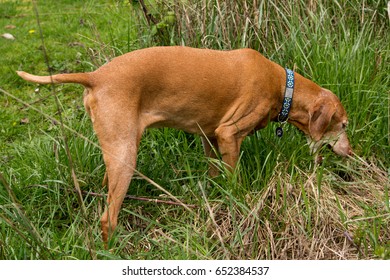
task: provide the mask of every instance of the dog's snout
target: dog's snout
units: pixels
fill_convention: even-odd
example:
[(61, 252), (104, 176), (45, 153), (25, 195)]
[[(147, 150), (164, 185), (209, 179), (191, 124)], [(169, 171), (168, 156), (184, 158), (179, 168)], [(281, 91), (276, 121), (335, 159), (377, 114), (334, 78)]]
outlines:
[(350, 145), (349, 139), (345, 133), (344, 133), (340, 135), (337, 141), (333, 144), (331, 144), (333, 151), (337, 154), (341, 156), (351, 156), (353, 155), (353, 151)]

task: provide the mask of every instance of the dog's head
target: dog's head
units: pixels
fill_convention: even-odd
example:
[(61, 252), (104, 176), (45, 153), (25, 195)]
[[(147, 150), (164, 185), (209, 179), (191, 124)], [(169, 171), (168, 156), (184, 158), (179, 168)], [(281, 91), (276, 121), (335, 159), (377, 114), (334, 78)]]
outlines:
[(346, 132), (348, 121), (347, 115), (345, 110), (337, 96), (328, 90), (322, 89), (319, 97), (309, 112), (309, 123), (308, 127), (310, 146), (312, 152), (316, 152), (322, 145), (326, 144), (330, 145), (335, 153), (342, 156), (352, 155), (352, 151)]

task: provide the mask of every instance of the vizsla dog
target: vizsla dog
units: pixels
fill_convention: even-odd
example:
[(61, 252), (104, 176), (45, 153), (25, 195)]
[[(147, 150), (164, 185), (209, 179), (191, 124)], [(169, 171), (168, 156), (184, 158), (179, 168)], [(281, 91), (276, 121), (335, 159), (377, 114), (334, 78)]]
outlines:
[[(240, 146), (244, 138), (254, 130), (263, 128), (271, 121), (288, 121), (306, 134), (311, 142), (311, 148), (314, 153), (323, 143), (330, 144), (337, 155), (346, 156), (352, 153), (345, 129), (348, 122), (346, 112), (336, 95), (311, 81), (290, 70), (286, 72), (284, 68), (264, 57), (256, 51), (248, 49), (221, 51), (183, 47), (156, 47), (134, 51), (120, 56), (93, 72), (44, 76), (36, 76), (20, 71), (16, 72), (25, 80), (41, 84), (58, 83), (76, 83), (84, 85), (84, 105), (93, 122), (93, 126), (101, 145), (108, 178), (108, 206), (101, 219), (103, 240), (106, 243), (117, 225), (118, 214), (136, 166), (137, 149), (144, 130), (149, 127), (170, 127), (201, 135), (206, 156), (216, 157), (215, 150), (219, 151), (225, 165), (233, 171), (239, 157)], [(286, 102), (286, 96), (293, 96), (292, 101)], [(210, 173), (216, 174), (216, 169), (211, 167)], [(288, 72), (291, 79), (286, 82)], [(287, 114), (282, 114), (286, 106)]]

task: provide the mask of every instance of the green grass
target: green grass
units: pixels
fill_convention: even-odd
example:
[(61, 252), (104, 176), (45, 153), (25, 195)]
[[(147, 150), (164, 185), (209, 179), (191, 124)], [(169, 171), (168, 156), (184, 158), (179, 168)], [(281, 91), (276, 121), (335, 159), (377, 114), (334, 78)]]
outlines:
[[(244, 140), (237, 173), (229, 176), (224, 172), (214, 180), (207, 176), (208, 159), (203, 156), (199, 137), (170, 129), (148, 130), (141, 141), (137, 169), (155, 183), (136, 175), (129, 189), (128, 195), (164, 200), (178, 200), (196, 208), (127, 199), (124, 203), (119, 225), (109, 251), (104, 250), (100, 234), (100, 218), (106, 201), (100, 195), (108, 191), (100, 185), (105, 170), (101, 154), (89, 120), (82, 106), (82, 88), (74, 85), (57, 86), (58, 107), (53, 97), (51, 87), (39, 87), (26, 83), (15, 74), (16, 69), (45, 75), (49, 71), (43, 55), (36, 14), (30, 1), (16, 0), (0, 2), (0, 34), (12, 33), (17, 40), (0, 39), (0, 244), (0, 259), (309, 259), (390, 259), (389, 152), (389, 23), (385, 1), (313, 1), (293, 0), (284, 5), (277, 5), (278, 1), (164, 1), (146, 1), (150, 11), (159, 24), (148, 25), (137, 1), (46, 1), (44, 6), (38, 0), (38, 11), (51, 70), (57, 72), (91, 71), (117, 55), (136, 49), (156, 45), (184, 45), (217, 49), (254, 48), (281, 65), (289, 67), (336, 93), (345, 106), (350, 118), (349, 138), (357, 156), (352, 159), (340, 159), (324, 148), (325, 161), (319, 166), (314, 164), (304, 136), (290, 125), (282, 139), (275, 139), (274, 123)], [(60, 125), (43, 114), (59, 119), (59, 107), (65, 125), (73, 130), (65, 130), (75, 175), (71, 176), (71, 167)], [(74, 178), (83, 192), (83, 200), (79, 201), (75, 192)], [(6, 29), (6, 25), (15, 25), (15, 29)], [(23, 105), (9, 94), (23, 100)]]

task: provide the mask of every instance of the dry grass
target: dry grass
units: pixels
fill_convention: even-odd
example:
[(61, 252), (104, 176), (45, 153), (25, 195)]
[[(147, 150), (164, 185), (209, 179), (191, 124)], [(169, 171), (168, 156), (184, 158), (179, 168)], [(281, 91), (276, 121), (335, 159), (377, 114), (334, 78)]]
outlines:
[[(127, 225), (130, 234), (145, 229), (148, 235), (137, 245), (129, 243), (125, 246), (130, 254), (141, 251), (147, 255), (158, 247), (178, 248), (193, 258), (200, 259), (302, 259), (314, 260), (325, 259), (338, 259), (345, 260), (378, 258), (377, 252), (369, 245), (372, 241), (368, 235), (360, 233), (365, 228), (369, 228), (377, 222), (380, 237), (378, 243), (386, 243), (390, 238), (390, 216), (387, 202), (383, 201), (389, 181), (387, 175), (380, 168), (356, 158), (350, 162), (355, 173), (349, 176), (347, 181), (324, 168), (321, 186), (318, 185), (318, 166), (309, 173), (295, 168), (300, 181), (296, 182), (285, 172), (286, 168), (282, 163), (278, 165), (267, 187), (257, 193), (247, 193), (242, 201), (227, 194), (211, 199), (201, 194), (200, 207), (189, 217), (182, 213), (163, 207), (157, 220), (146, 210), (139, 206), (136, 214), (132, 211), (130, 216), (131, 220)], [(189, 228), (192, 232), (188, 238), (198, 238), (203, 235), (207, 236), (207, 241), (183, 241), (183, 235)], [(213, 247), (207, 254), (198, 248)], [(369, 211), (375, 207), (375, 216)]]
[[(310, 174), (299, 171), (304, 184), (290, 184), (290, 178), (284, 174), (284, 168), (277, 170), (268, 187), (256, 197), (247, 196), (247, 211), (240, 211), (236, 209), (233, 213), (221, 208), (221, 204), (214, 205), (214, 210), (218, 218), (219, 229), (226, 243), (233, 243), (239, 232), (242, 239), (242, 247), (231, 252), (230, 258), (241, 259), (348, 259), (369, 258), (373, 257), (370, 253), (366, 253), (359, 246), (356, 241), (350, 238), (359, 227), (359, 217), (366, 217), (366, 222), (371, 219), (364, 210), (364, 206), (378, 205), (380, 211), (387, 222), (384, 229), (389, 227), (390, 216), (383, 203), (384, 187), (389, 183), (385, 173), (379, 171), (372, 175), (372, 182), (366, 181), (368, 177), (353, 179), (341, 189), (332, 187), (332, 182), (341, 178), (325, 178), (321, 187), (321, 194), (317, 185), (317, 169)], [(390, 233), (383, 232), (382, 241), (389, 240)], [(276, 195), (277, 184), (281, 185), (281, 194)], [(366, 169), (365, 163), (359, 168)], [(208, 221), (211, 228), (215, 225)], [(329, 173), (326, 177), (334, 176)]]

